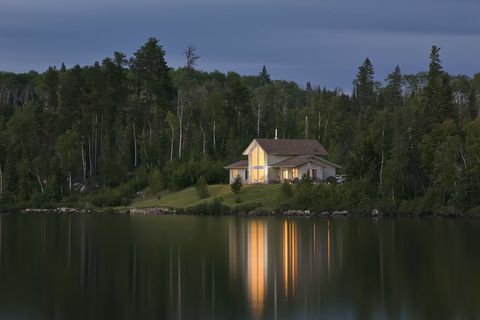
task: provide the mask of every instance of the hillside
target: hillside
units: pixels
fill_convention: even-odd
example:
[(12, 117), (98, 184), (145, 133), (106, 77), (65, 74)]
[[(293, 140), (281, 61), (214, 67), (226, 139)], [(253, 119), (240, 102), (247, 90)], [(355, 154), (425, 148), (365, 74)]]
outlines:
[[(232, 193), (230, 185), (222, 185), (212, 185), (208, 187), (210, 197), (205, 199), (199, 199), (196, 192), (195, 188), (191, 187), (175, 192), (166, 192), (161, 194), (159, 198), (153, 197), (139, 198), (129, 206), (133, 208), (164, 207), (183, 208), (194, 206), (204, 202), (209, 202), (216, 198), (221, 197), (226, 205), (231, 207), (238, 205), (235, 201), (236, 195)], [(263, 207), (277, 207), (281, 193), (281, 185), (277, 184), (272, 185), (244, 185), (239, 195), (242, 201), (241, 204), (254, 203), (261, 203)]]

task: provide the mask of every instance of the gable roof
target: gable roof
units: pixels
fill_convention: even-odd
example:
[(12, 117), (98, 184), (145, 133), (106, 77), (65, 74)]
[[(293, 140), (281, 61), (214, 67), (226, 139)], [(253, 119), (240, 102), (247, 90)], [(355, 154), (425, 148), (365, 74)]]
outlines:
[(248, 160), (241, 160), (231, 164), (224, 167), (226, 169), (234, 169), (239, 168), (237, 169), (244, 168), (248, 168)]
[(285, 160), (279, 162), (275, 164), (271, 165), (271, 167), (284, 167), (282, 168), (291, 167), (297, 167), (309, 162), (314, 162), (322, 164), (325, 164), (336, 168), (340, 168), (341, 167), (321, 157), (312, 155), (298, 155), (300, 156), (295, 156)]
[[(254, 139), (261, 147), (267, 154), (288, 155), (313, 155), (324, 156), (329, 155), (325, 149), (317, 140), (313, 139)], [(247, 149), (251, 148), (249, 146)]]

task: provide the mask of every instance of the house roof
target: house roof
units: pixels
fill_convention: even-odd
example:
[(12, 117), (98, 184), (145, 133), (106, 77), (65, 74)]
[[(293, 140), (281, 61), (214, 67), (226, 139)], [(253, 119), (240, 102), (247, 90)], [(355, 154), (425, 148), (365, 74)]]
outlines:
[(291, 167), (297, 167), (309, 162), (315, 162), (323, 164), (326, 164), (337, 168), (341, 167), (321, 157), (316, 156), (312, 155), (299, 155), (279, 162), (275, 164), (271, 165), (271, 167), (284, 167), (282, 168)]
[(234, 163), (228, 165), (223, 168), (227, 169), (244, 168), (248, 168), (248, 160), (241, 160)]
[[(315, 139), (255, 139), (255, 140), (267, 154), (290, 155), (315, 155), (324, 156), (328, 154), (324, 147)], [(244, 153), (250, 148), (250, 145)]]

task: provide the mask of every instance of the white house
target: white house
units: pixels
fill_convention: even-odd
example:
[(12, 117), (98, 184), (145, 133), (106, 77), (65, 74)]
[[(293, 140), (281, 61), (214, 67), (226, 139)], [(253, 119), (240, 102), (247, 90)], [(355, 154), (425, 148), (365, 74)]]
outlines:
[(245, 183), (258, 184), (277, 182), (299, 179), (305, 174), (315, 180), (324, 180), (336, 175), (336, 170), (339, 166), (325, 159), (328, 154), (324, 147), (317, 140), (311, 139), (254, 139), (245, 150), (242, 155), (248, 156), (248, 160), (242, 160), (224, 167), (229, 170), (229, 176), (230, 184), (239, 174)]

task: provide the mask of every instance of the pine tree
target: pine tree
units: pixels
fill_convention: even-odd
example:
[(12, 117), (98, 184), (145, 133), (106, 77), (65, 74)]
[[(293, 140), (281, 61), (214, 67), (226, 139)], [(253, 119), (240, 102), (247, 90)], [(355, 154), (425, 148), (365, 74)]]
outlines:
[(388, 83), (385, 89), (386, 93), (386, 106), (389, 111), (395, 111), (403, 105), (402, 90), (402, 75), (399, 66), (396, 67), (394, 71), (388, 75), (387, 79)]
[(361, 112), (367, 111), (375, 106), (375, 94), (374, 69), (372, 64), (367, 57), (363, 64), (359, 67), (357, 77), (354, 83), (354, 87), (356, 99), (358, 103)]
[(262, 86), (271, 83), (270, 75), (269, 74), (265, 65), (262, 68), (262, 70), (259, 75), (260, 83)]
[(195, 185), (195, 188), (197, 192), (197, 194), (200, 200), (201, 199), (208, 198), (209, 196), (208, 185), (204, 177), (202, 176), (200, 176), (197, 181)]
[(237, 175), (234, 179), (233, 183), (231, 185), (231, 189), (234, 194), (238, 194), (241, 190), (243, 186), (242, 177), (241, 179), (240, 175)]

